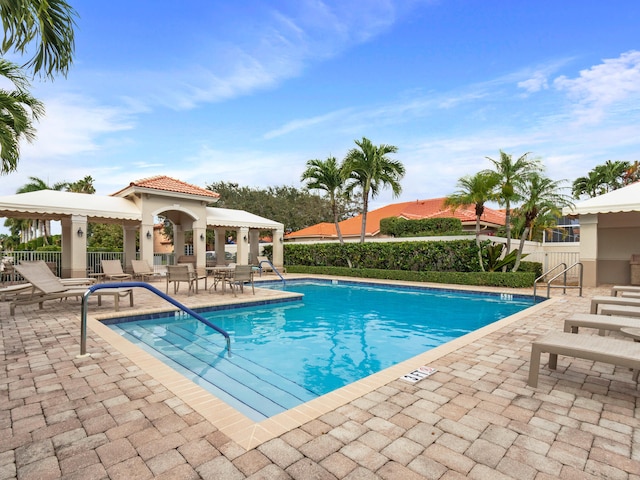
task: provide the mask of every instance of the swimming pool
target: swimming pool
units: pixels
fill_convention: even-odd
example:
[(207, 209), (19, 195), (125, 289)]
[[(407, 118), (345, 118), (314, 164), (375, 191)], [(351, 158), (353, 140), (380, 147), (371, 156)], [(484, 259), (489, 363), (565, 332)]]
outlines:
[[(284, 290), (302, 293), (304, 299), (271, 305), (199, 312), (228, 332), (232, 340), (232, 357), (226, 357), (224, 337), (193, 318), (180, 314), (155, 319), (111, 320), (110, 327), (155, 356), (255, 421), (264, 419), (384, 369), (533, 305), (532, 297), (346, 282), (308, 281), (289, 281)], [(269, 287), (282, 289), (281, 283)]]

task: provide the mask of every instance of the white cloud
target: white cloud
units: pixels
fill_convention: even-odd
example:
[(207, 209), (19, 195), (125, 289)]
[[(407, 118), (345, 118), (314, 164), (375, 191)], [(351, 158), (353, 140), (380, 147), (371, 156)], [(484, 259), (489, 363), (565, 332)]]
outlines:
[(104, 134), (132, 129), (134, 125), (127, 112), (116, 107), (98, 105), (87, 97), (76, 95), (68, 95), (44, 100), (46, 113), (36, 125), (37, 133), (36, 141), (30, 144), (26, 142), (21, 148), (22, 155), (27, 158), (48, 158), (75, 155), (95, 151), (100, 148), (98, 138)]
[(528, 93), (533, 93), (548, 89), (549, 87), (547, 77), (544, 73), (538, 72), (533, 76), (525, 81), (518, 82), (518, 87), (525, 89)]
[(640, 98), (640, 51), (630, 51), (612, 59), (606, 59), (600, 64), (581, 71), (578, 77), (573, 79), (563, 76), (556, 78), (553, 83), (558, 90), (567, 92), (570, 98), (576, 101), (575, 112), (578, 123), (596, 123), (602, 120), (617, 103), (632, 101), (637, 102)]

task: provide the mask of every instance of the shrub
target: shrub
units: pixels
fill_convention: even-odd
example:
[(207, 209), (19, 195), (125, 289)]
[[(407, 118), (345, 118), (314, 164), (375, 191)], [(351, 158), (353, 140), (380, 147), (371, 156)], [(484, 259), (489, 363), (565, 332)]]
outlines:
[(411, 220), (395, 217), (389, 217), (380, 220), (380, 230), (383, 235), (388, 235), (396, 237), (418, 236), (459, 235), (463, 233), (461, 220), (454, 218), (438, 218)]

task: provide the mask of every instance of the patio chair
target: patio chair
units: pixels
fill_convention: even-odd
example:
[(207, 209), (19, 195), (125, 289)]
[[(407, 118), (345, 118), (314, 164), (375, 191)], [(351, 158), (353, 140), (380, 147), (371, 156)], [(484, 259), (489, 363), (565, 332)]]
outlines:
[(640, 343), (622, 339), (592, 335), (582, 335), (563, 332), (552, 332), (540, 337), (532, 343), (528, 385), (532, 387), (537, 387), (541, 356), (542, 353), (549, 353), (549, 368), (555, 370), (557, 366), (557, 359), (558, 355), (568, 356), (627, 367), (634, 369), (633, 380), (637, 382), (640, 369)]
[(128, 280), (132, 279), (132, 275), (124, 272), (121, 265), (120, 260), (107, 260), (101, 259), (101, 266), (104, 276), (105, 280)]
[(189, 296), (194, 289), (197, 293), (197, 279), (190, 273), (188, 264), (180, 264), (176, 265), (167, 265), (166, 286), (166, 292), (168, 295), (169, 286), (170, 282), (174, 284), (174, 293), (175, 295), (178, 291), (180, 283), (184, 282), (188, 284), (188, 294)]
[(623, 296), (625, 292), (630, 293), (635, 293), (640, 294), (640, 286), (622, 285), (616, 285), (611, 288), (611, 296), (618, 296), (618, 292), (619, 293)]
[(138, 278), (142, 281), (146, 281), (147, 279), (151, 279), (156, 278), (160, 276), (160, 272), (155, 272), (153, 268), (149, 264), (146, 260), (132, 260), (133, 277)]
[(253, 267), (250, 265), (236, 265), (235, 268), (233, 277), (228, 278), (227, 282), (231, 288), (236, 297), (236, 289), (240, 289), (242, 293), (244, 292), (243, 288), (245, 283), (250, 283), (251, 285), (253, 294), (255, 295), (255, 291), (253, 277)]
[[(42, 310), (44, 301), (56, 299), (63, 299), (71, 297), (80, 297), (86, 292), (89, 282), (93, 283), (93, 279), (68, 279), (67, 284), (53, 274), (47, 265), (41, 261), (23, 262), (13, 268), (25, 279), (32, 288), (30, 293), (16, 295), (10, 303), (10, 315), (14, 316), (16, 306), (33, 304), (38, 303)], [(119, 311), (119, 298), (128, 295), (130, 299), (130, 305), (133, 306), (133, 296), (132, 289), (122, 288), (117, 288), (94, 292), (98, 297), (98, 304), (101, 305), (102, 295), (113, 296), (115, 301), (115, 309)]]
[(190, 263), (186, 263), (190, 274), (194, 280), (196, 295), (199, 290), (199, 280), (204, 279), (205, 283), (205, 290), (207, 289), (208, 277), (206, 269), (200, 268), (195, 267), (194, 264), (189, 262)]

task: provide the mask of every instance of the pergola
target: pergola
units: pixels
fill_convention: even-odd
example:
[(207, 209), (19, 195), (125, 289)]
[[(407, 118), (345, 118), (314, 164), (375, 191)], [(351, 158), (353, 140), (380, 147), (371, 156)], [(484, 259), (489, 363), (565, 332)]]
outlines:
[(237, 264), (248, 264), (259, 255), (259, 236), (261, 230), (271, 230), (273, 241), (273, 262), (276, 267), (283, 266), (283, 224), (240, 210), (227, 209), (206, 206), (217, 201), (219, 197), (217, 193), (165, 176), (157, 176), (133, 182), (111, 196), (102, 196), (68, 192), (44, 190), (0, 197), (0, 217), (61, 221), (62, 230), (62, 277), (84, 277), (86, 273), (86, 235), (88, 222), (120, 224), (123, 228), (124, 255), (128, 265), (136, 256), (136, 234), (139, 233), (140, 258), (152, 264), (154, 252), (152, 232), (155, 218), (161, 215), (173, 224), (174, 236), (174, 252), (179, 253), (184, 251), (186, 232), (193, 231), (193, 249), (198, 267), (206, 266), (206, 229), (213, 229), (215, 233), (215, 248), (217, 258), (224, 259), (225, 231), (233, 230), (237, 231)]
[(573, 207), (562, 210), (564, 215), (579, 216), (580, 232), (580, 261), (584, 267), (584, 285), (589, 287), (604, 284), (628, 284), (630, 280), (630, 260), (632, 255), (640, 254), (640, 181), (619, 189), (578, 203)]

